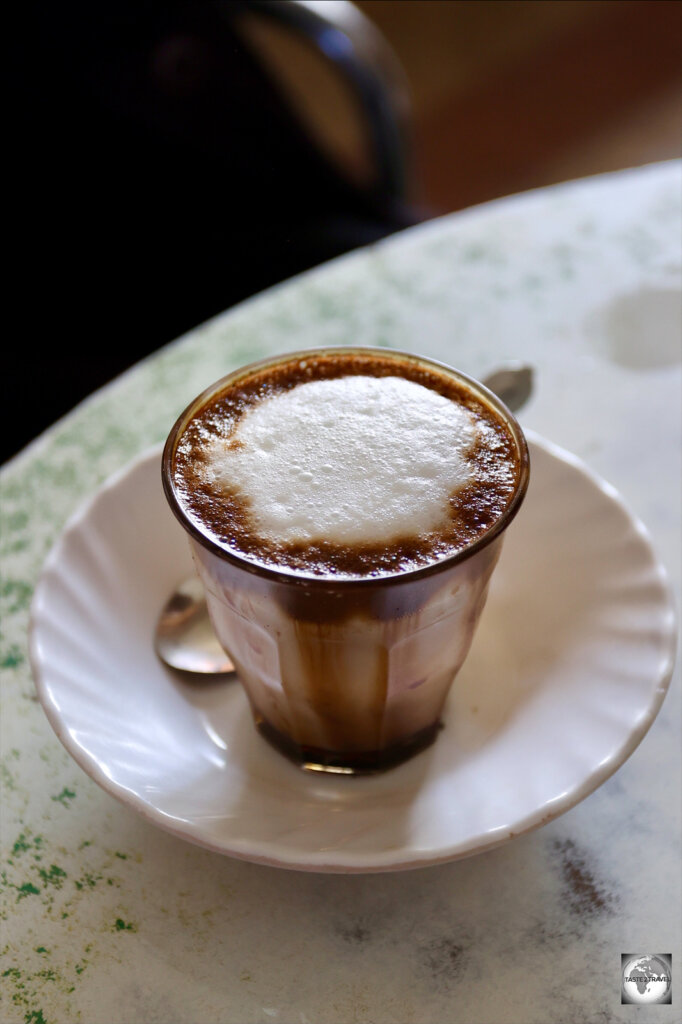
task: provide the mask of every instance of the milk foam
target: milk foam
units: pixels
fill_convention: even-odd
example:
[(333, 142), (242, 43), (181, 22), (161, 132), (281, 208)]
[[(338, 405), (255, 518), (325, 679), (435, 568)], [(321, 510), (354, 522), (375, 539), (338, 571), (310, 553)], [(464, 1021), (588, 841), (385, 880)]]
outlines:
[(214, 489), (238, 493), (246, 501), (255, 531), (264, 539), (286, 543), (329, 541), (340, 544), (380, 543), (406, 537), (419, 537), (440, 527), (447, 520), (449, 497), (473, 477), (468, 455), (479, 434), (475, 419), (465, 408), (426, 387), (403, 378), (353, 375), (336, 379), (312, 380), (263, 400), (245, 413), (231, 437), (212, 441), (208, 454), (206, 474)]

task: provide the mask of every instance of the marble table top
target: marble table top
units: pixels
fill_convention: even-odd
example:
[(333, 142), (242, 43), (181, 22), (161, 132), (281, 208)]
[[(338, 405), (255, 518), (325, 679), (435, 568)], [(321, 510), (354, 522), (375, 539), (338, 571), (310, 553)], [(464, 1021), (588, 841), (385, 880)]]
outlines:
[(560, 818), (485, 854), (436, 867), (382, 875), (316, 875), (260, 866), (201, 850), (153, 827), (91, 782), (61, 746), (36, 699), (26, 651), (31, 594), (49, 550), (69, 515), (106, 477), (165, 436), (178, 413), (205, 385), (242, 363), (279, 351), (324, 344), (382, 345), (422, 352), (479, 377), (509, 359), (530, 362), (536, 369), (536, 394), (520, 416), (521, 423), (578, 455), (615, 486), (648, 527), (680, 604), (681, 274), (682, 164), (671, 162), (523, 194), (428, 223), (296, 278), (202, 325), (99, 391), (3, 468), (0, 602), (2, 846), (0, 964), (3, 1021), (29, 1024), (241, 1022), (529, 1024), (630, 1021), (634, 1008), (621, 1004), (621, 954), (672, 953), (672, 1006), (641, 1008), (638, 1021), (679, 1020), (682, 1000), (680, 665), (661, 712), (638, 749), (607, 783)]

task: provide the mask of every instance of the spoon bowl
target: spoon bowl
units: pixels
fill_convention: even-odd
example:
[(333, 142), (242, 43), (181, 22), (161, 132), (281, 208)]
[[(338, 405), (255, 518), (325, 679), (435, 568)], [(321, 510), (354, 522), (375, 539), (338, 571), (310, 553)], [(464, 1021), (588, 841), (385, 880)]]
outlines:
[(235, 674), (234, 665), (217, 640), (209, 617), (202, 584), (197, 576), (193, 576), (182, 583), (170, 597), (162, 609), (155, 629), (154, 644), (157, 655), (168, 665), (180, 671), (210, 675), (223, 674)]

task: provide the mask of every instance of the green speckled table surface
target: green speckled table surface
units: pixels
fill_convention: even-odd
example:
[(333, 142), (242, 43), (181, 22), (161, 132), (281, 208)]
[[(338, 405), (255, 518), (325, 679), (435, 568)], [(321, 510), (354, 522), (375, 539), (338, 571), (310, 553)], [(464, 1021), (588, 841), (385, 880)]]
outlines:
[(299, 874), (242, 862), (194, 847), (153, 827), (92, 782), (61, 747), (36, 699), (27, 656), (28, 608), (45, 558), (72, 511), (110, 475), (147, 447), (162, 440), (179, 411), (201, 388), (238, 365), (277, 351), (323, 344), (362, 343), (419, 351), (479, 376), (508, 359), (533, 363), (538, 386), (521, 422), (578, 455), (618, 488), (649, 532), (680, 598), (680, 374), (681, 166), (673, 162), (569, 184), (497, 202), (427, 224), (297, 278), (201, 326), (140, 364), (74, 410), (2, 470), (2, 557), (0, 661), (3, 673), (0, 783), (2, 790), (1, 1021), (29, 1024), (277, 1021), (304, 1024), (483, 1022), (516, 1024), (631, 1021), (632, 1007), (620, 1005), (621, 953), (673, 953), (673, 1006), (651, 1008), (639, 1021), (680, 1020), (682, 977), (680, 866), (680, 669), (659, 716), (638, 750), (606, 784), (560, 819), (491, 852), (458, 862), (401, 874), (356, 876)]

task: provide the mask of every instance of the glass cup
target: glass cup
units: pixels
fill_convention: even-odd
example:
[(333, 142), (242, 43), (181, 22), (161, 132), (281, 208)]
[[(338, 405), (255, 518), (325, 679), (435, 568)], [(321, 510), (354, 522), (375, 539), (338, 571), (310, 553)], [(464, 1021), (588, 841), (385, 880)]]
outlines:
[[(350, 774), (380, 771), (402, 762), (431, 744), (441, 728), (441, 716), (449, 689), (468, 652), (485, 602), (490, 578), (499, 557), (505, 530), (519, 509), (527, 487), (529, 472), (528, 450), (521, 429), (509, 410), (480, 383), (440, 363), (392, 350), (353, 347), (289, 353), (241, 368), (212, 385), (192, 402), (173, 426), (164, 449), (162, 472), (165, 493), (172, 510), (188, 534), (195, 564), (204, 587), (210, 616), (219, 641), (231, 657), (248, 698), (256, 726), (267, 740), (304, 769)], [(419, 568), (381, 577), (346, 578), (320, 577), (258, 564), (211, 541), (187, 515), (176, 491), (172, 472), (175, 449), (189, 421), (213, 396), (259, 371), (301, 358), (356, 354), (396, 360), (397, 375), (405, 361), (447, 377), (466, 387), (507, 425), (516, 445), (519, 468), (517, 487), (505, 511), (482, 536), (457, 553)]]

